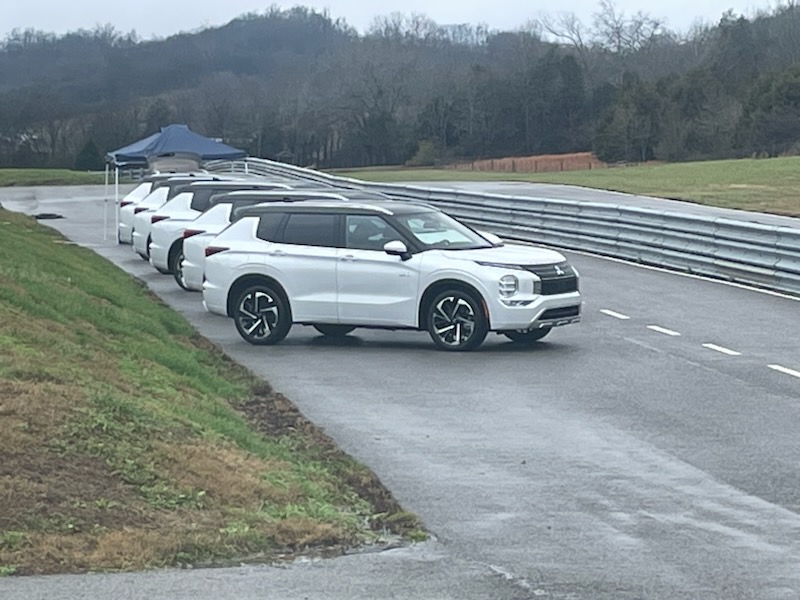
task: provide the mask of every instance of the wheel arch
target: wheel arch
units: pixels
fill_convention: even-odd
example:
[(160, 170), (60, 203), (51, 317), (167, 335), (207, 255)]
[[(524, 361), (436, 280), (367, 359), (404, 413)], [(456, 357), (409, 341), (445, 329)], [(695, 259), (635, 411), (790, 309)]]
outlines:
[(456, 289), (470, 293), (478, 301), (490, 330), (491, 328), (490, 316), (487, 303), (484, 297), (478, 289), (469, 283), (462, 280), (448, 278), (436, 281), (432, 283), (427, 287), (422, 295), (418, 308), (417, 321), (418, 328), (425, 329), (425, 316), (435, 296), (443, 291)]
[(246, 274), (235, 280), (229, 289), (226, 301), (226, 312), (229, 317), (233, 317), (233, 311), (235, 307), (236, 300), (241, 293), (250, 286), (258, 284), (267, 284), (274, 288), (277, 293), (281, 294), (282, 299), (291, 310), (287, 293), (278, 281), (269, 276), (261, 274)]
[(182, 250), (183, 244), (183, 238), (179, 238), (173, 242), (168, 251), (167, 256), (167, 264), (169, 273), (172, 274), (173, 270), (172, 266), (175, 258), (177, 256), (178, 252)]

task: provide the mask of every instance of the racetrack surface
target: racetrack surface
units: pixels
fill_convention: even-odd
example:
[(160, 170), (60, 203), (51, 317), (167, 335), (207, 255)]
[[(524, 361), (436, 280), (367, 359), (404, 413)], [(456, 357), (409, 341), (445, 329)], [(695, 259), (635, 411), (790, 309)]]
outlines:
[(433, 534), (433, 541), (406, 548), (284, 566), (0, 580), (2, 598), (107, 598), (191, 598), (410, 598), (787, 599), (800, 597), (800, 446), (797, 442), (800, 408), (800, 304), (797, 300), (579, 254), (568, 254), (583, 276), (584, 323), (555, 331), (535, 348), (519, 348), (495, 335), (478, 351), (461, 355), (437, 351), (425, 333), (358, 330), (343, 340), (325, 339), (310, 328), (295, 327), (282, 345), (258, 349), (241, 342), (230, 321), (203, 312), (200, 295), (184, 292), (125, 247), (103, 241), (103, 191), (63, 188), (45, 200), (35, 191), (0, 197), (3, 207), (26, 212), (57, 212), (66, 218), (48, 222), (78, 243), (85, 244), (141, 279), (231, 356), (271, 382), (351, 454), (370, 466), (408, 509), (418, 514)]

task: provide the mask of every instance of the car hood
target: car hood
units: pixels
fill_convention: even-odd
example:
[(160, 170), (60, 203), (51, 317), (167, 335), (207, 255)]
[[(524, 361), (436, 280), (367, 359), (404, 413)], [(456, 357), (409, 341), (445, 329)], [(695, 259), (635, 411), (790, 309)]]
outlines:
[(441, 251), (449, 259), (470, 261), (485, 262), (507, 265), (538, 265), (559, 263), (566, 260), (564, 256), (558, 252), (544, 248), (515, 245), (486, 248), (485, 249)]

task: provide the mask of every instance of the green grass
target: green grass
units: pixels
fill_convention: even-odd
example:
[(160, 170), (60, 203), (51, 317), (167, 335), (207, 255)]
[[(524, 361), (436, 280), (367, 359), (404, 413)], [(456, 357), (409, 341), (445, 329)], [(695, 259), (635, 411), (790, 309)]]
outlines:
[(100, 184), (104, 182), (104, 174), (96, 173), (75, 171), (64, 169), (0, 169), (0, 187), (17, 186), (36, 186), (55, 185), (59, 186)]
[(0, 463), (11, 476), (0, 478), (0, 574), (143, 568), (346, 546), (373, 540), (382, 527), (418, 539), (419, 525), (412, 519), (395, 525), (400, 508), (369, 471), (339, 451), (286, 400), (207, 342), (182, 318), (151, 295), (144, 286), (86, 248), (62, 244), (60, 236), (29, 218), (0, 210)]
[(557, 173), (512, 173), (464, 171), (449, 169), (367, 169), (335, 172), (339, 175), (384, 182), (491, 181), (521, 181), (575, 185), (656, 197), (675, 199), (722, 207), (795, 216), (800, 216), (800, 156), (768, 159), (748, 159), (650, 165)]

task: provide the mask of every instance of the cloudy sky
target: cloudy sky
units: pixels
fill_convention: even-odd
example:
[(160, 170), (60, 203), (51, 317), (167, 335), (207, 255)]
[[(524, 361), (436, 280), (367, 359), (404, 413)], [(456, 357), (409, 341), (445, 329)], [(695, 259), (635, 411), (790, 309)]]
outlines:
[[(165, 37), (174, 33), (223, 24), (246, 12), (261, 12), (273, 2), (252, 0), (137, 0), (133, 2), (111, 2), (104, 0), (0, 0), (0, 37), (15, 28), (30, 28), (59, 33), (110, 23), (122, 31), (136, 30), (141, 38)], [(286, 8), (300, 4), (329, 12), (333, 18), (343, 17), (351, 25), (362, 31), (367, 28), (375, 17), (395, 12), (425, 14), (440, 24), (483, 23), (494, 29), (514, 29), (543, 14), (554, 16), (560, 11), (574, 13), (586, 24), (591, 24), (592, 15), (599, 9), (599, 0), (561, 0), (555, 3), (518, 0), (384, 0), (377, 2), (366, 0), (316, 0), (283, 2), (279, 0), (273, 3)], [(674, 0), (667, 2), (652, 0), (613, 0), (618, 11), (628, 15), (641, 11), (655, 18), (665, 19), (669, 28), (684, 32), (697, 20), (715, 23), (728, 8), (749, 17), (757, 10), (767, 9), (785, 0)]]

